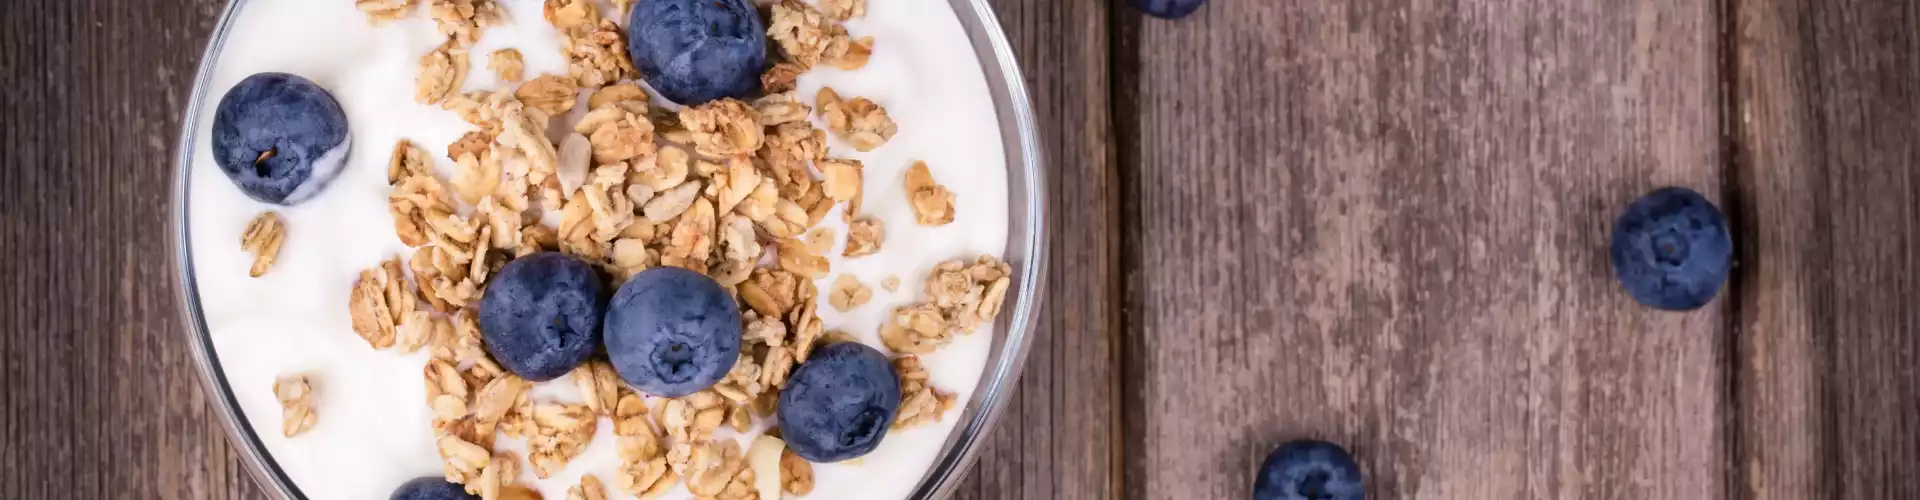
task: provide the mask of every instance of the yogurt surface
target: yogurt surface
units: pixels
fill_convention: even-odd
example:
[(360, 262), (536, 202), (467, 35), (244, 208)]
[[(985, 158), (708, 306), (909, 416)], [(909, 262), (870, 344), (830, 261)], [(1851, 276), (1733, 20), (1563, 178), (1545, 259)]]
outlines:
[[(271, 457), (309, 499), (383, 499), (408, 478), (442, 475), (422, 374), (427, 354), (374, 349), (351, 330), (348, 297), (359, 272), (412, 251), (396, 238), (387, 206), (386, 166), (394, 143), (407, 138), (432, 154), (441, 179), (450, 179), (456, 166), (443, 154), (447, 145), (474, 128), (451, 112), (413, 101), (418, 60), (444, 41), (425, 12), (375, 28), (349, 1), (243, 0), (207, 84), (208, 94), (198, 115), (186, 206), (194, 277), (218, 362), (242, 412)], [(922, 300), (925, 274), (940, 261), (1003, 254), (1008, 236), (1007, 166), (992, 97), (967, 36), (947, 0), (874, 0), (865, 17), (845, 23), (854, 36), (874, 36), (875, 50), (867, 66), (851, 72), (819, 67), (800, 78), (798, 95), (810, 105), (821, 86), (878, 102), (898, 124), (899, 132), (885, 146), (861, 154), (837, 137), (829, 138), (830, 156), (865, 162), (864, 215), (884, 221), (886, 233), (880, 253), (851, 260), (839, 258), (847, 231), (836, 207), (819, 226), (835, 230), (831, 275), (817, 282), (822, 323), (883, 350), (876, 332), (895, 307)], [(218, 170), (207, 142), (219, 96), (249, 74), (273, 71), (303, 75), (330, 91), (348, 114), (353, 146), (342, 175), (316, 196), (294, 207), (271, 206), (248, 199)], [(936, 388), (957, 394), (959, 403), (937, 424), (890, 432), (877, 450), (854, 463), (815, 464), (813, 498), (844, 500), (905, 498), (938, 456), (985, 369), (994, 328), (990, 323), (923, 358)], [(499, 48), (517, 48), (525, 60), (526, 78), (566, 73), (560, 34), (543, 18), (538, 0), (500, 0), (511, 19), (487, 30), (471, 53), (464, 91), (510, 88), (487, 69), (487, 55)], [(588, 449), (551, 478), (537, 479), (523, 461), (518, 482), (558, 500), (585, 474), (593, 474), (611, 487), (617, 463), (611, 423), (603, 418)], [(902, 188), (904, 172), (916, 160), (926, 161), (936, 178), (956, 195), (956, 222), (939, 228), (918, 226)], [(259, 279), (247, 276), (252, 257), (238, 244), (249, 220), (266, 209), (278, 211), (285, 220), (286, 237), (271, 271)], [(281, 410), (272, 389), (276, 377), (300, 374), (310, 377), (318, 421), (310, 431), (292, 438), (281, 437)], [(873, 289), (873, 301), (844, 314), (826, 304), (833, 279), (850, 273)], [(534, 400), (574, 403), (583, 400), (569, 377), (535, 385)], [(756, 418), (754, 432), (742, 434), (723, 428), (715, 436), (748, 442), (773, 422)], [(497, 448), (525, 453), (524, 442), (502, 436)], [(879, 285), (889, 275), (900, 278), (899, 290), (889, 293)], [(681, 485), (664, 498), (693, 498)]]

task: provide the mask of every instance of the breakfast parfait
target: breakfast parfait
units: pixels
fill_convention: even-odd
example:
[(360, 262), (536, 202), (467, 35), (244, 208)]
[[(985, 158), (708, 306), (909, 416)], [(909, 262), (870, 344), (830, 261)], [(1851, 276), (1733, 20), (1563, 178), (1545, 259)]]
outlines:
[(967, 35), (946, 0), (280, 0), (246, 0), (237, 4), (206, 83), (213, 95), (197, 113), (187, 206), (192, 277), (221, 377), (273, 465), (306, 497), (317, 499), (551, 498), (894, 499), (907, 497), (940, 454), (989, 357), (993, 326), (1012, 280), (1000, 256), (1008, 235), (1006, 163), (992, 97)]

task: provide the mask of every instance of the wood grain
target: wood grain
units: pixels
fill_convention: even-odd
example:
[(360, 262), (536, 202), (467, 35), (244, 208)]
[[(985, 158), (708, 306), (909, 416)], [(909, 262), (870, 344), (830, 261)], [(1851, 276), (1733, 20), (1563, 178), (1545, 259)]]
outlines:
[(0, 184), (7, 265), (0, 266), (6, 335), (0, 337), (7, 388), (0, 416), (0, 482), (10, 498), (117, 498), (218, 499), (257, 495), (252, 485), (229, 459), (223, 431), (211, 416), (193, 372), (174, 298), (167, 238), (171, 156), (179, 111), (185, 108), (197, 59), (219, 3), (176, 0), (161, 2), (7, 2), (0, 10), (0, 63), (10, 85), (3, 93), (9, 178)]
[(1607, 260), (1608, 231), (1619, 206), (1660, 185), (1684, 185), (1715, 194), (1721, 184), (1719, 24), (1712, 3), (1598, 0), (1414, 1), (1367, 0), (1346, 2), (1217, 2), (1178, 24), (1116, 14), (1115, 114), (1127, 225), (1122, 244), (1130, 287), (1125, 346), (1125, 493), (1128, 498), (1247, 498), (1253, 470), (1268, 450), (1288, 439), (1312, 437), (1341, 442), (1355, 451), (1369, 475), (1370, 498), (1718, 498), (1725, 492), (1727, 354), (1722, 302), (1692, 314), (1651, 313), (1618, 291)]
[(1050, 250), (1044, 310), (1015, 400), (956, 497), (985, 499), (1110, 499), (1118, 496), (1112, 470), (1119, 455), (1114, 433), (1120, 428), (1116, 393), (1120, 375), (1114, 362), (1119, 334), (1118, 175), (1113, 163), (1113, 140), (1107, 109), (1107, 2), (1102, 0), (992, 1), (1014, 46), (1037, 110), (1046, 147)]
[(1920, 177), (1914, 172), (1920, 153), (1920, 6), (1901, 0), (1742, 0), (1735, 2), (1734, 98), (1739, 146), (1735, 174), (1742, 218), (1737, 390), (1740, 444), (1737, 464), (1745, 499), (1828, 498), (1832, 499), (1920, 498), (1920, 478), (1911, 473), (1920, 462), (1920, 372), (1912, 368), (1920, 349), (1920, 309), (1913, 307), (1920, 288), (1920, 225)]

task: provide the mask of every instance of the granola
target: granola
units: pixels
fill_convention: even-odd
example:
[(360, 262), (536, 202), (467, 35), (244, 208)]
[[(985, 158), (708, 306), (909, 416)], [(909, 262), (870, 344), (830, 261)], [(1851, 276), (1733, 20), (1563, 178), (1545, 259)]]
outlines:
[(582, 451), (593, 436), (597, 423), (592, 410), (585, 405), (548, 404), (536, 404), (533, 410), (533, 418), (538, 434), (529, 438), (529, 446), (531, 453), (528, 458), (537, 477), (544, 479), (550, 477)]
[(423, 104), (440, 104), (446, 102), (451, 95), (456, 94), (463, 84), (468, 68), (467, 49), (450, 41), (421, 58), (419, 63), (420, 71), (417, 77), (415, 100)]
[(317, 417), (312, 407), (312, 388), (307, 376), (303, 375), (282, 376), (273, 384), (273, 390), (282, 408), (283, 416), (283, 436), (291, 438), (312, 428), (317, 421)]
[(820, 0), (821, 9), (829, 16), (842, 21), (865, 17), (867, 0)]
[(751, 106), (733, 98), (725, 98), (700, 105), (684, 108), (679, 113), (680, 122), (692, 133), (696, 150), (702, 154), (721, 157), (750, 154), (761, 148), (763, 136), (759, 113)]
[(463, 49), (472, 47), (478, 40), (484, 29), (503, 23), (506, 16), (504, 10), (493, 0), (429, 0), (430, 11), (437, 24), (441, 34), (449, 38), (449, 42)]
[(921, 225), (932, 226), (942, 226), (954, 221), (954, 194), (945, 187), (934, 180), (925, 162), (916, 162), (908, 170), (905, 176), (905, 188), (917, 222)]
[(574, 30), (568, 32), (568, 39), (563, 47), (568, 63), (569, 75), (582, 87), (595, 88), (638, 75), (627, 53), (622, 30), (610, 21), (602, 20), (590, 30)]
[(577, 89), (573, 78), (553, 75), (543, 75), (520, 86), (515, 92), (515, 97), (529, 107), (541, 110), (550, 116), (559, 116), (569, 111), (575, 106)]
[(880, 250), (885, 233), (883, 224), (879, 219), (871, 218), (860, 218), (849, 223), (846, 245), (842, 253), (843, 257), (852, 258), (874, 254)]
[(489, 69), (495, 72), (502, 81), (513, 82), (521, 81), (524, 77), (524, 60), (518, 49), (507, 48), (494, 51), (489, 58)]
[(830, 304), (837, 310), (843, 312), (851, 310), (867, 303), (872, 297), (871, 289), (859, 281), (856, 277), (846, 274), (841, 274), (833, 284), (829, 300)]
[(251, 220), (242, 235), (242, 249), (252, 254), (254, 258), (249, 273), (251, 277), (262, 277), (274, 263), (285, 236), (284, 222), (276, 211), (264, 211)]
[(819, 114), (827, 125), (827, 129), (837, 136), (844, 138), (860, 152), (869, 152), (883, 145), (897, 133), (898, 127), (883, 107), (863, 97), (844, 99), (831, 88), (823, 87), (816, 98)]
[[(772, 6), (768, 33), (787, 60), (803, 70), (825, 62), (842, 69), (852, 70), (863, 67), (872, 50), (872, 39), (867, 37), (857, 41), (851, 38), (846, 29), (827, 15), (798, 0), (784, 0)], [(774, 87), (765, 83), (770, 79), (763, 75), (763, 86)], [(770, 93), (786, 90), (769, 88)], [(784, 81), (783, 77), (773, 81)]]
[(402, 320), (415, 309), (415, 298), (407, 288), (407, 282), (397, 257), (374, 268), (362, 271), (352, 290), (349, 303), (353, 329), (375, 349), (385, 349), (394, 346), (397, 328)]
[(952, 408), (956, 399), (956, 394), (936, 390), (930, 383), (930, 376), (918, 356), (907, 355), (894, 359), (892, 364), (901, 386), (902, 400), (900, 408), (891, 427), (895, 429), (914, 427), (938, 422), (946, 412)]
[(798, 77), (807, 71), (807, 67), (792, 62), (782, 62), (774, 65), (764, 72), (761, 79), (763, 91), (769, 94), (788, 92), (795, 90)]
[(407, 17), (416, 5), (416, 0), (355, 0), (356, 7), (367, 15), (369, 24), (378, 26)]
[(599, 479), (590, 474), (582, 474), (581, 483), (569, 488), (567, 500), (605, 500), (609, 498), (605, 487)]

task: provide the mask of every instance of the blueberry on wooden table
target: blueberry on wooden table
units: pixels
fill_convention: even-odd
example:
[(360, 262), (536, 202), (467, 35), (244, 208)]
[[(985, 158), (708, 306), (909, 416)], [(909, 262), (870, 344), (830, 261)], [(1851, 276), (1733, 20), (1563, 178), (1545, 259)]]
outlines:
[(742, 332), (741, 314), (735, 301), (719, 284), (701, 273), (675, 267), (656, 267), (638, 273), (621, 286), (612, 299), (606, 314), (605, 345), (613, 368), (628, 384), (650, 396), (679, 397), (705, 389), (724, 379), (740, 358)]
[(780, 394), (776, 412), (783, 437), (795, 454), (811, 462), (823, 463), (843, 461), (865, 455), (878, 447), (898, 412), (902, 397), (898, 378), (886, 356), (873, 348), (857, 342), (842, 342), (818, 348), (792, 374)]
[(552, 380), (568, 373), (587, 359), (601, 344), (601, 325), (606, 305), (605, 281), (594, 266), (574, 257), (555, 252), (542, 252), (515, 259), (504, 266), (490, 279), (481, 301), (478, 321), (486, 349), (506, 369), (527, 380), (536, 381)]
[(644, 80), (663, 96), (679, 104), (692, 106), (727, 97), (748, 98), (760, 89), (760, 76), (766, 64), (766, 28), (752, 0), (648, 0), (637, 3), (630, 13), (627, 31), (629, 56)]
[(1614, 225), (1611, 247), (1611, 262), (1618, 279), (1629, 295), (1644, 305), (1662, 310), (1681, 311), (1697, 309), (1707, 304), (1715, 295), (1730, 273), (1732, 254), (1731, 238), (1724, 216), (1712, 203), (1696, 192), (1686, 188), (1670, 187), (1657, 190), (1628, 205)]
[(1365, 498), (1362, 474), (1357, 463), (1347, 451), (1335, 444), (1314, 440), (1300, 440), (1283, 444), (1268, 455), (1257, 474), (1254, 485), (1252, 499), (1257, 500), (1361, 500)]
[(449, 482), (438, 476), (416, 478), (403, 484), (393, 492), (389, 500), (479, 500), (478, 496), (467, 493), (462, 485)]
[(312, 197), (326, 187), (344, 167), (351, 144), (348, 122), (343, 110), (329, 92), (304, 77), (283, 73), (260, 73), (245, 78), (225, 93), (215, 111), (210, 142), (216, 164), (245, 195), (262, 202), (285, 205), (293, 205)]
[(1164, 19), (1177, 19), (1185, 17), (1193, 13), (1206, 3), (1206, 0), (1131, 0), (1134, 6), (1147, 14)]

